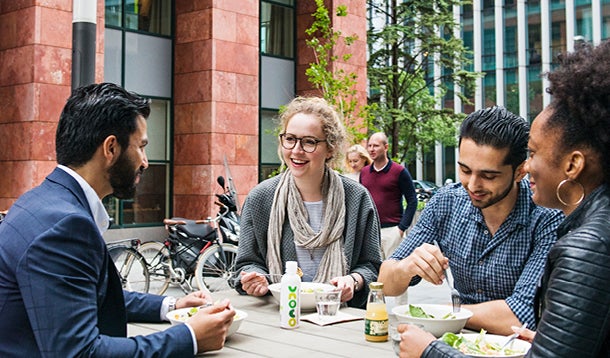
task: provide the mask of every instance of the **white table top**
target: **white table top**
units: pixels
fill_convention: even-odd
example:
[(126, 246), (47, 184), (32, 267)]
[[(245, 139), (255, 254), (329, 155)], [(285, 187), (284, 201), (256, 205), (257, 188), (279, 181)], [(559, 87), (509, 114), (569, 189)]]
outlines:
[[(394, 357), (391, 342), (367, 342), (364, 337), (364, 320), (359, 320), (324, 326), (320, 326), (306, 321), (301, 321), (300, 326), (293, 330), (279, 328), (279, 314), (277, 302), (270, 296), (261, 297), (243, 296), (234, 291), (224, 291), (213, 294), (215, 300), (229, 298), (235, 308), (245, 311), (249, 315), (234, 335), (228, 338), (223, 349), (219, 351), (206, 353), (205, 356), (233, 357), (346, 357), (366, 356), (371, 357)], [(153, 324), (135, 323), (128, 325), (128, 334), (132, 336), (149, 334), (168, 328), (170, 323)], [(365, 311), (360, 309), (348, 308), (341, 308), (341, 311), (364, 318)], [(305, 312), (301, 315), (309, 314)]]

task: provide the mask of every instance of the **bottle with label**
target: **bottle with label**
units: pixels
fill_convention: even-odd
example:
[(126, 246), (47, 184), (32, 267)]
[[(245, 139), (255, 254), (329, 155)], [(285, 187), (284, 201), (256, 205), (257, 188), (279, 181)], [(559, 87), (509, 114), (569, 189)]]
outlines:
[(300, 293), (301, 279), (297, 272), (297, 261), (287, 261), (285, 273), (281, 279), (280, 302), (280, 327), (289, 329), (298, 328), (300, 321)]
[(370, 290), (366, 307), (365, 322), (365, 338), (367, 341), (378, 342), (385, 342), (388, 338), (388, 328), (389, 320), (383, 290), (383, 283), (379, 282), (372, 282), (369, 286)]

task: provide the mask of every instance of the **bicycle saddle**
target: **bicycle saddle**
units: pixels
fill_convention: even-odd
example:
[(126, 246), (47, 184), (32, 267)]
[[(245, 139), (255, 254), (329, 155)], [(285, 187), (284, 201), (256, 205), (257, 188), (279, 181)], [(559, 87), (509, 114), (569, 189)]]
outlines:
[(204, 239), (216, 230), (209, 224), (198, 223), (194, 220), (187, 219), (183, 218), (176, 217), (169, 220), (164, 220), (165, 223), (169, 225), (176, 225), (177, 229), (183, 232), (188, 236), (193, 238), (195, 237), (199, 238)]

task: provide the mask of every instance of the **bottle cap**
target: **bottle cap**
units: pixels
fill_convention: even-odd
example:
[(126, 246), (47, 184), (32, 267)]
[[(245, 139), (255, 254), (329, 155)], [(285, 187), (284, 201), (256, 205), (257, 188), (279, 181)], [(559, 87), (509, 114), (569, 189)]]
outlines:
[(384, 285), (382, 282), (372, 282), (369, 284), (369, 288), (372, 290), (379, 290), (383, 289)]
[(289, 274), (296, 274), (298, 265), (296, 261), (287, 261), (286, 263), (286, 267), (285, 272)]

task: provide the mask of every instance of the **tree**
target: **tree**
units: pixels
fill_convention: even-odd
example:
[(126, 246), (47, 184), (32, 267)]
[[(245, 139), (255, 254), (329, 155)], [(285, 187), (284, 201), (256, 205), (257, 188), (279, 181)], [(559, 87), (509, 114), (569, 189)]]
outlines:
[[(313, 14), (314, 20), (311, 26), (304, 31), (309, 37), (306, 41), (306, 45), (313, 50), (315, 61), (311, 63), (305, 72), (309, 82), (322, 92), (322, 96), (342, 114), (347, 128), (355, 143), (367, 135), (361, 131), (363, 121), (358, 119), (365, 117), (367, 112), (365, 107), (359, 107), (354, 86), (358, 79), (357, 74), (349, 72), (335, 66), (336, 61), (340, 59), (347, 63), (353, 54), (346, 52), (340, 58), (336, 53), (337, 42), (342, 39), (345, 50), (349, 48), (357, 38), (356, 34), (342, 37), (342, 32), (333, 27), (329, 11), (324, 4), (324, 0), (315, 0), (317, 8)], [(336, 11), (336, 16), (341, 17), (347, 15), (347, 5), (338, 5)]]
[[(454, 145), (458, 123), (463, 119), (464, 115), (447, 108), (439, 109), (436, 105), (448, 91), (454, 83), (465, 92), (472, 92), (475, 86), (475, 81), (479, 74), (465, 70), (466, 66), (472, 62), (470, 58), (471, 54), (460, 39), (455, 37), (453, 31), (458, 26), (453, 17), (453, 5), (463, 5), (463, 0), (434, 0), (430, 1), (410, 0), (367, 0), (372, 17), (369, 21), (368, 41), (369, 51), (368, 74), (370, 85), (370, 93), (369, 104), (376, 103), (370, 109), (373, 120), (372, 126), (388, 135), (391, 145), (391, 157), (401, 162), (409, 163), (415, 159), (417, 148), (426, 148), (431, 146), (437, 141), (447, 145)], [(434, 73), (434, 60), (439, 62), (443, 73)], [(462, 92), (458, 93), (463, 103), (470, 104), (469, 100)], [(432, 90), (436, 85), (441, 91), (437, 98)], [(382, 26), (374, 26), (381, 22)]]

